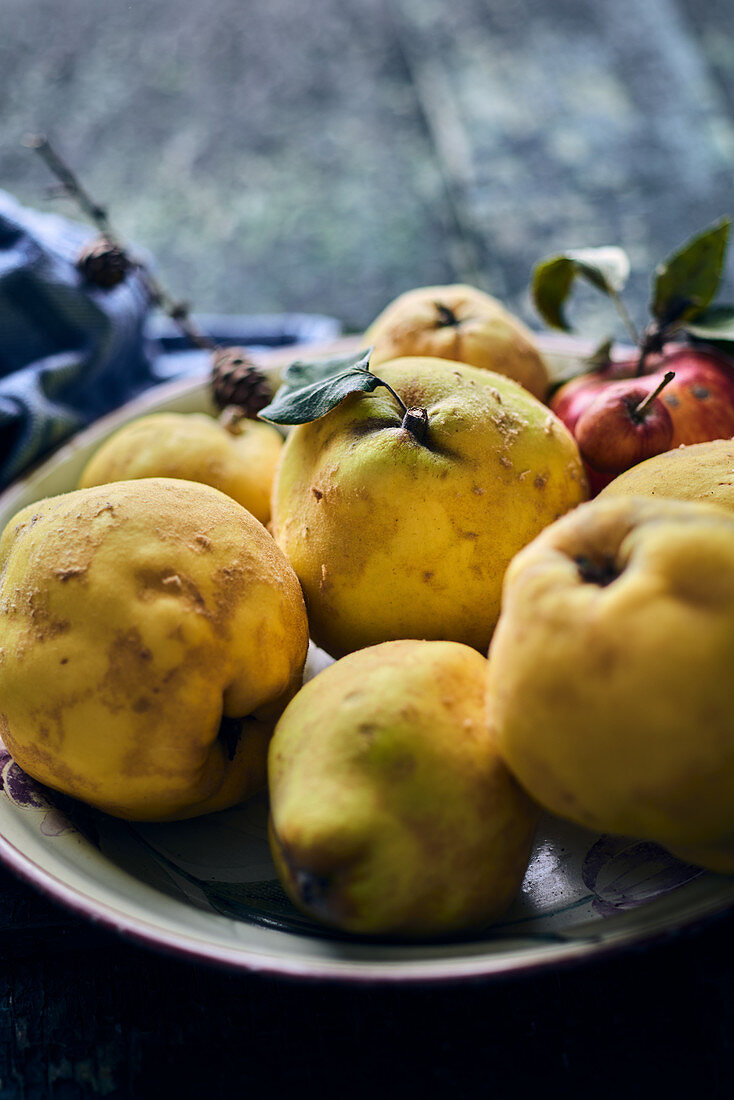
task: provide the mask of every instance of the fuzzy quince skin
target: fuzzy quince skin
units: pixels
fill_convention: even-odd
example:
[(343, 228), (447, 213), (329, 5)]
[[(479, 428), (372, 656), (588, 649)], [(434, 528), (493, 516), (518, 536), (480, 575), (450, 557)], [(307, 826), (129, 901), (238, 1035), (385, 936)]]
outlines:
[(600, 498), (627, 496), (642, 496), (708, 503), (734, 511), (734, 439), (718, 439), (710, 441), (681, 446), (650, 458), (619, 475), (599, 494)]
[(78, 487), (85, 488), (116, 481), (152, 477), (177, 478), (207, 484), (227, 494), (253, 514), (261, 523), (267, 524), (270, 517), (270, 499), (274, 475), (281, 453), (283, 441), (279, 432), (270, 425), (252, 420), (239, 420), (236, 431), (229, 431), (209, 415), (163, 412), (140, 417), (114, 432), (93, 455), (82, 472)]
[(549, 523), (586, 498), (585, 474), (574, 439), (556, 417), (517, 383), (492, 372), (436, 359), (409, 357), (381, 365), (378, 373), (408, 405), (425, 409), (428, 431), (421, 443), (403, 424), (396, 398), (381, 386), (369, 395), (351, 394), (322, 418), (291, 430), (273, 487), (273, 534), (295, 569), (304, 590), (313, 640), (334, 657), (394, 638), (453, 639), (485, 652), (499, 613), (502, 576), (513, 555)]
[(541, 400), (545, 397), (549, 383), (548, 368), (530, 330), (495, 298), (477, 288), (462, 284), (418, 288), (405, 292), (388, 305), (363, 335), (365, 345), (374, 347), (370, 363), (373, 367), (392, 359), (407, 356), (437, 357), (465, 363), (512, 378)]
[(516, 557), (506, 575), (502, 615), (488, 655), (488, 710), (491, 727), (504, 760), (531, 795), (546, 809), (594, 830), (644, 838), (659, 843), (686, 859), (720, 871), (734, 871), (734, 688), (730, 671), (734, 662), (734, 517), (717, 508), (697, 503), (631, 498), (596, 499), (550, 527)]
[(0, 544), (0, 735), (16, 761), (35, 779), (117, 816), (141, 820), (168, 820), (196, 815), (237, 803), (264, 784), (267, 747), (276, 718), (300, 685), (307, 644), (307, 624), (300, 588), (292, 570), (263, 526), (229, 497), (209, 487), (178, 480), (145, 479), (80, 490), (26, 507), (5, 527)]
[(270, 828), (271, 847), (282, 883), (296, 905), (317, 920), (351, 932), (418, 937), (444, 935), (483, 926), (502, 915), (518, 891), (526, 868), (538, 810), (511, 777), (489, 736), (485, 715), (485, 659), (470, 648), (451, 642), (393, 641), (352, 654), (326, 669), (298, 693), (278, 723), (269, 754)]

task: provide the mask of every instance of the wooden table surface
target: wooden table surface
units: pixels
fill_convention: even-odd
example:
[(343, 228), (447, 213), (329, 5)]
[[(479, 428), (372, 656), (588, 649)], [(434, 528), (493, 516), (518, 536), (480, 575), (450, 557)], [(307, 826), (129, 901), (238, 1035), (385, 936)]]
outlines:
[[(627, 246), (634, 266), (628, 305), (638, 321), (644, 313), (652, 264), (689, 235), (734, 207), (734, 21), (731, 0), (516, 0), (249, 0), (160, 0), (155, 4), (99, 4), (86, 0), (2, 0), (0, 43), (0, 185), (31, 204), (70, 213), (69, 205), (46, 199), (47, 172), (19, 142), (25, 130), (46, 130), (130, 239), (151, 250), (168, 285), (205, 312), (317, 311), (334, 315), (358, 331), (398, 292), (414, 285), (467, 280), (493, 291), (535, 324), (526, 289), (533, 262), (558, 248), (607, 243)], [(734, 1083), (734, 916), (595, 964), (518, 979), (436, 988), (353, 988), (226, 973), (158, 955), (70, 916), (0, 870), (0, 1098), (226, 1096), (245, 1093), (262, 1078), (274, 1097), (311, 1086), (322, 1096), (486, 1095), (518, 1098), (564, 1089), (569, 1096), (731, 1096)], [(581, 294), (577, 312), (584, 333), (603, 334), (612, 324), (604, 304)]]

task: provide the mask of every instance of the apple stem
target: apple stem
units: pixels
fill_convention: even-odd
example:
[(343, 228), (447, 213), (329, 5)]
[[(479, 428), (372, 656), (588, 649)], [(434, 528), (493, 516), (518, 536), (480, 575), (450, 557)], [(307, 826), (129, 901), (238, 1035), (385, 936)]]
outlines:
[(675, 372), (667, 371), (654, 390), (649, 393), (635, 408), (633, 412), (635, 419), (644, 419), (645, 414), (652, 403), (675, 376)]

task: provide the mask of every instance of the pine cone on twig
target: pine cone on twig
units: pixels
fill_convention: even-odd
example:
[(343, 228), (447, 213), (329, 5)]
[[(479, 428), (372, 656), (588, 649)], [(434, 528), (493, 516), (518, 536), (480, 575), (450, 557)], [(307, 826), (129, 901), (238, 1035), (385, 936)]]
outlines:
[(120, 284), (134, 265), (124, 250), (104, 236), (98, 236), (83, 247), (76, 262), (76, 266), (88, 283), (103, 289), (111, 289)]
[(272, 399), (271, 388), (267, 378), (258, 368), (245, 350), (239, 347), (220, 348), (214, 353), (212, 369), (212, 389), (216, 406), (225, 413), (227, 419), (254, 418)]

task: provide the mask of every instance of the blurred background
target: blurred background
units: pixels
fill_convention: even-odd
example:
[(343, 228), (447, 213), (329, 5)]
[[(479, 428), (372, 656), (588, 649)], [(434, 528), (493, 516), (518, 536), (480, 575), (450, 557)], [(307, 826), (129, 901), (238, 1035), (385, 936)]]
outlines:
[[(616, 243), (629, 249), (634, 272), (626, 299), (636, 320), (644, 315), (652, 266), (687, 237), (734, 207), (734, 26), (730, 0), (555, 0), (309, 0), (179, 0), (107, 4), (92, 0), (2, 0), (0, 47), (0, 186), (30, 205), (78, 216), (69, 200), (48, 198), (49, 170), (20, 140), (27, 131), (45, 131), (127, 239), (152, 252), (165, 285), (203, 312), (315, 311), (335, 315), (349, 331), (362, 329), (394, 295), (412, 286), (461, 280), (488, 288), (538, 328), (526, 289), (533, 264), (549, 253), (570, 247)], [(580, 292), (575, 314), (587, 335), (603, 335), (614, 326), (606, 304)]]

